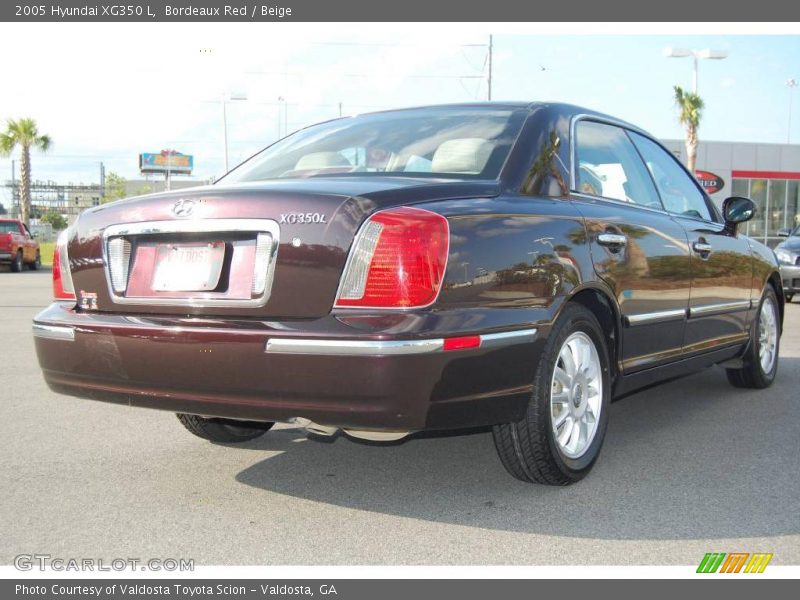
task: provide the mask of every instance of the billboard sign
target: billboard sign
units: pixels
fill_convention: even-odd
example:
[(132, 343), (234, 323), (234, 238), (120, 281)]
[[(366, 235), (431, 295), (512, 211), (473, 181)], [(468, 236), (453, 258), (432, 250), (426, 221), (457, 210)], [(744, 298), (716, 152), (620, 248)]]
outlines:
[(163, 174), (168, 172), (171, 174), (183, 174), (188, 175), (192, 173), (193, 167), (193, 156), (183, 154), (173, 150), (164, 150), (159, 153), (143, 153), (139, 155), (139, 160), (140, 172), (143, 174), (149, 174), (156, 173)]

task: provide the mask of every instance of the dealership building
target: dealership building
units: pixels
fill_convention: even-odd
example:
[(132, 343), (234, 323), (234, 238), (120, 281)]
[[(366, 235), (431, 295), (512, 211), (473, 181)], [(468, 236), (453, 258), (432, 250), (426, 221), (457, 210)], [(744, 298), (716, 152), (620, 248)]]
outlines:
[[(698, 150), (696, 170), (698, 178), (718, 206), (729, 196), (743, 196), (751, 198), (758, 206), (758, 214), (742, 229), (745, 233), (773, 247), (779, 242), (778, 231), (800, 224), (800, 145), (701, 141)], [(683, 140), (661, 140), (685, 165), (686, 153)]]

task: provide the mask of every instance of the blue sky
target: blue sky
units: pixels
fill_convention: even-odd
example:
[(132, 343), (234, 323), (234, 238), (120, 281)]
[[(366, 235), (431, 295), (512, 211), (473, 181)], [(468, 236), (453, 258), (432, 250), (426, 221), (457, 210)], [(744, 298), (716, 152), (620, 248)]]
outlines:
[[(344, 114), (411, 105), (486, 99), (486, 43), (491, 29), (453, 25), (419, 26), (397, 25), (321, 26), (155, 24), (146, 39), (141, 36), (142, 27), (34, 24), (36, 37), (54, 42), (4, 66), (6, 85), (0, 93), (0, 119), (31, 115), (54, 140), (54, 149), (46, 156), (34, 155), (33, 178), (64, 183), (97, 181), (100, 161), (110, 170), (137, 179), (137, 153), (173, 148), (195, 156), (197, 179), (221, 175), (223, 162), (221, 98), (224, 93), (245, 92), (248, 100), (227, 104), (229, 151), (232, 166), (275, 139), (286, 117), (290, 130), (338, 115), (341, 101)], [(691, 87), (691, 59), (667, 59), (662, 53), (665, 46), (726, 49), (730, 57), (721, 61), (700, 61), (699, 91), (708, 104), (700, 132), (701, 139), (781, 143), (786, 141), (789, 100), (788, 77), (800, 79), (800, 36), (772, 35), (606, 35), (525, 35), (494, 30), (494, 100), (553, 100), (580, 104), (629, 120), (663, 138), (682, 138), (672, 100), (673, 83)], [(0, 24), (0, 51), (5, 56), (18, 56), (17, 48), (34, 33), (27, 25)], [(800, 144), (800, 90), (795, 88), (792, 140)], [(10, 177), (10, 160), (0, 158), (0, 181)], [(0, 190), (0, 202), (8, 203), (5, 190)]]

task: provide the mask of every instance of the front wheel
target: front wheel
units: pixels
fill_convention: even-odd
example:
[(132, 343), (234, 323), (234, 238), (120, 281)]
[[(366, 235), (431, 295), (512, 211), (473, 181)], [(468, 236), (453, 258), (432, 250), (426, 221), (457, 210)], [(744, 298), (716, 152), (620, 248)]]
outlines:
[(780, 322), (777, 297), (772, 287), (768, 285), (761, 300), (758, 313), (751, 326), (751, 337), (749, 345), (743, 358), (743, 367), (734, 369), (726, 369), (727, 378), (734, 387), (745, 388), (762, 389), (771, 386), (777, 373), (780, 341)]
[(213, 442), (224, 443), (240, 443), (254, 439), (263, 435), (275, 424), (271, 422), (256, 422), (217, 418), (202, 417), (197, 415), (178, 413), (177, 417), (187, 430), (199, 437)]
[(523, 481), (553, 485), (568, 485), (585, 477), (593, 466), (600, 452), (606, 429), (610, 396), (609, 356), (602, 330), (593, 313), (581, 305), (575, 304), (566, 307), (554, 325), (534, 373), (534, 390), (525, 416), (521, 421), (495, 426), (493, 432), (495, 445), (504, 466), (511, 475)]

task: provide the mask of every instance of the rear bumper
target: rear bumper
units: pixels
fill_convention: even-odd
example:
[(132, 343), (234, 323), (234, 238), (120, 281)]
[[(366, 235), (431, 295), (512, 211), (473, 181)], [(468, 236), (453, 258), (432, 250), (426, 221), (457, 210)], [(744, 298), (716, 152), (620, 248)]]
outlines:
[(6, 261), (10, 262), (12, 259), (12, 254), (8, 252), (0, 251), (0, 262), (6, 262)]
[(790, 293), (800, 293), (800, 266), (796, 265), (781, 265), (780, 268), (781, 275), (784, 291)]
[(445, 351), (444, 339), (477, 332), (464, 330), (465, 323), (493, 321), (483, 314), (360, 316), (351, 319), (331, 316), (301, 323), (281, 322), (149, 318), (78, 312), (56, 303), (36, 317), (33, 328), (37, 352), (46, 381), (53, 390), (75, 396), (131, 405), (213, 416), (270, 421), (286, 421), (299, 417), (329, 426), (384, 430), (419, 430), (481, 426), (521, 419), (530, 396), (533, 367), (549, 328), (546, 322), (530, 322), (482, 332), (480, 347)]

